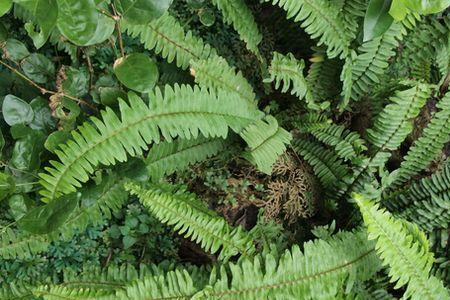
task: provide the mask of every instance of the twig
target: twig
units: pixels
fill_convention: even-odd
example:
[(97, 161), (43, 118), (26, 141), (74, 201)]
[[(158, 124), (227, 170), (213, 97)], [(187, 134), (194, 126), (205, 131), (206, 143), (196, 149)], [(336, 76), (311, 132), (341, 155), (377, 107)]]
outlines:
[(116, 22), (116, 29), (118, 34), (119, 46), (121, 54), (121, 57), (124, 57), (125, 55), (121, 30), (120, 25), (120, 17), (113, 3), (111, 3), (111, 6), (113, 10), (114, 14), (113, 18)]
[(65, 93), (61, 92), (57, 92), (49, 90), (39, 85), (22, 73), (15, 68), (6, 63), (0, 59), (0, 64), (4, 66), (16, 74), (27, 82), (31, 85), (38, 89), (43, 95), (47, 94), (54, 95), (58, 95), (75, 101), (79, 104), (85, 105), (86, 106), (94, 110), (94, 111), (98, 111), (98, 109), (94, 106), (87, 102), (83, 100)]

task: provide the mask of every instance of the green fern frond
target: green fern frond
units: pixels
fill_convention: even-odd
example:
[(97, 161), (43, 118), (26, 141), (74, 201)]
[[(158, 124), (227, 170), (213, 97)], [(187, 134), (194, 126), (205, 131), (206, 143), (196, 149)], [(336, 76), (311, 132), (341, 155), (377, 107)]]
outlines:
[(136, 195), (147, 209), (160, 221), (174, 227), (176, 231), (199, 244), (203, 248), (212, 254), (219, 253), (219, 258), (225, 260), (238, 254), (245, 256), (251, 255), (255, 250), (255, 248), (249, 234), (245, 233), (240, 227), (234, 228), (230, 227), (224, 219), (213, 213), (193, 194), (189, 193), (185, 189), (165, 184), (153, 185), (149, 185), (145, 188), (133, 183), (127, 183), (126, 188), (132, 195)]
[(205, 60), (195, 60), (191, 61), (191, 73), (194, 77), (197, 84), (202, 87), (211, 88), (217, 90), (224, 90), (237, 95), (252, 104), (256, 104), (256, 96), (252, 87), (244, 77), (240, 71), (236, 72), (235, 68), (229, 66), (225, 59), (219, 56), (213, 56)]
[(238, 33), (240, 37), (246, 44), (247, 48), (251, 51), (260, 59), (261, 57), (258, 46), (262, 39), (262, 35), (258, 29), (257, 23), (256, 23), (250, 10), (247, 6), (243, 0), (235, 0), (231, 1), (227, 0), (212, 0), (212, 3), (221, 11), (223, 15), (223, 19), (226, 24), (231, 24)]
[(269, 70), (271, 77), (264, 80), (264, 82), (275, 82), (275, 89), (282, 87), (281, 93), (285, 93), (291, 88), (291, 94), (296, 96), (300, 99), (305, 98), (309, 108), (318, 109), (318, 106), (314, 102), (313, 96), (309, 91), (306, 79), (303, 75), (303, 71), (305, 64), (303, 60), (297, 60), (291, 52), (286, 57), (278, 52), (274, 52), (272, 61)]
[(323, 147), (317, 143), (310, 142), (306, 140), (299, 140), (294, 142), (293, 149), (305, 160), (313, 167), (314, 172), (325, 189), (328, 189), (332, 187), (341, 180), (348, 174), (348, 169), (344, 166), (342, 161), (334, 152)]
[(434, 114), (428, 126), (424, 129), (421, 137), (412, 145), (397, 171), (398, 175), (392, 185), (397, 186), (404, 183), (424, 169), (433, 161), (442, 150), (444, 146), (450, 139), (450, 93), (447, 93), (435, 106), (440, 110)]
[(130, 24), (125, 21), (121, 23), (122, 30), (134, 38), (138, 37), (147, 49), (152, 50), (157, 54), (159, 54), (170, 63), (175, 60), (177, 66), (183, 69), (187, 69), (191, 60), (205, 59), (212, 55), (216, 55), (216, 51), (207, 44), (206, 44), (199, 38), (194, 36), (191, 31), (185, 32), (182, 25), (173, 17), (167, 13), (145, 25), (138, 25)]
[(33, 256), (31, 255), (47, 250), (50, 242), (48, 240), (45, 236), (33, 235), (27, 232), (23, 231), (16, 231), (10, 228), (7, 228), (1, 231), (0, 238), (0, 257), (5, 259), (9, 259), (18, 257), (23, 258), (28, 258)]
[(5, 300), (34, 300), (36, 299), (32, 292), (35, 287), (33, 286), (29, 286), (29, 285), (19, 281), (15, 281), (14, 283), (6, 283), (2, 284), (2, 287), (0, 287), (0, 299)]
[(199, 162), (217, 154), (220, 151), (225, 148), (225, 142), (223, 139), (219, 138), (208, 139), (203, 137), (198, 137), (197, 139), (187, 140), (182, 139), (171, 142), (162, 142), (153, 146), (150, 150), (145, 161), (149, 174), (154, 181), (156, 181), (178, 170), (182, 170), (192, 164)]
[(323, 56), (325, 54), (317, 53), (312, 58), (313, 62), (310, 67), (306, 79), (310, 92), (314, 100), (319, 103), (333, 100), (338, 97), (341, 89), (340, 74), (342, 67), (342, 62), (337, 59), (329, 59)]
[(287, 19), (293, 18), (295, 22), (300, 22), (301, 27), (313, 38), (319, 38), (318, 46), (325, 44), (327, 47), (327, 54), (329, 58), (340, 57), (344, 57), (348, 54), (348, 50), (350, 43), (350, 38), (348, 34), (345, 30), (345, 26), (337, 8), (328, 1), (324, 0), (264, 0), (265, 2), (269, 2), (282, 8), (287, 12)]
[(385, 264), (389, 266), (389, 275), (392, 281), (397, 281), (396, 288), (399, 288), (407, 284), (407, 288), (405, 294), (405, 298), (420, 299), (449, 299), (450, 295), (441, 282), (435, 277), (430, 275), (430, 271), (433, 263), (433, 255), (428, 249), (428, 243), (424, 234), (418, 230), (417, 225), (393, 218), (390, 214), (382, 209), (378, 205), (358, 194), (352, 194), (360, 209), (365, 223), (368, 228), (369, 240), (377, 240), (376, 248), (378, 254)]
[(355, 39), (358, 32), (359, 26), (364, 18), (366, 12), (368, 1), (366, 0), (342, 0), (342, 6), (340, 12), (342, 16), (343, 22), (346, 27), (346, 31), (348, 34), (351, 40)]
[(332, 121), (327, 118), (324, 114), (312, 113), (307, 113), (305, 114), (304, 114), (299, 117), (297, 117), (294, 123), (294, 127), (301, 133), (309, 133), (313, 131), (316, 131), (325, 130), (332, 125)]
[(259, 120), (245, 128), (239, 135), (247, 142), (249, 149), (244, 155), (245, 158), (257, 166), (259, 170), (267, 174), (271, 174), (272, 170), (272, 166), (281, 154), (285, 152), (286, 148), (286, 145), (290, 144), (292, 138), (291, 134), (279, 126), (277, 121), (273, 116), (268, 116), (263, 120)]
[(379, 149), (384, 150), (395, 150), (412, 130), (413, 126), (412, 119), (416, 117), (419, 113), (421, 108), (425, 103), (427, 99), (431, 96), (431, 87), (428, 85), (419, 83), (407, 90), (397, 92), (394, 96), (390, 98), (391, 104), (387, 105), (381, 113), (377, 117), (372, 129), (367, 130), (368, 136), (368, 140)]
[(40, 173), (40, 182), (44, 188), (41, 193), (46, 199), (55, 199), (61, 195), (76, 191), (76, 187), (80, 187), (82, 182), (86, 182), (97, 165), (110, 165), (127, 160), (127, 153), (132, 156), (141, 155), (150, 143), (158, 143), (163, 138), (168, 141), (178, 137), (188, 139), (197, 137), (201, 134), (206, 137), (227, 137), (228, 127), (238, 132), (248, 125), (262, 117), (261, 112), (251, 108), (248, 104), (235, 97), (224, 92), (216, 93), (195, 87), (183, 86), (177, 86), (173, 88), (166, 86), (164, 93), (159, 89), (149, 95), (150, 100), (148, 105), (140, 98), (133, 93), (128, 94), (129, 104), (122, 100), (119, 103), (121, 119), (109, 108), (101, 113), (102, 120), (91, 118), (93, 125), (87, 122), (72, 133), (74, 139), (61, 146), (61, 150), (55, 151), (61, 162), (51, 161), (52, 167), (45, 168), (48, 173)]
[(450, 164), (447, 163), (444, 169), (434, 174), (429, 178), (425, 178), (412, 184), (408, 189), (394, 193), (387, 197), (383, 203), (391, 212), (400, 217), (410, 220), (428, 231), (434, 228), (447, 228), (450, 223)]

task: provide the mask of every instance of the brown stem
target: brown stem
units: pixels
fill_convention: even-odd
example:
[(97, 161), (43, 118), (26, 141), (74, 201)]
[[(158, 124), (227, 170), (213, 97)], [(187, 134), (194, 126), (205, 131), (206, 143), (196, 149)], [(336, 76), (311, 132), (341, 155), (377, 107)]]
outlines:
[(124, 57), (125, 55), (122, 36), (120, 25), (120, 19), (121, 19), (118, 13), (114, 4), (112, 2), (111, 5), (114, 15), (113, 17), (116, 22), (116, 28), (118, 35), (119, 44), (121, 55), (121, 57)]

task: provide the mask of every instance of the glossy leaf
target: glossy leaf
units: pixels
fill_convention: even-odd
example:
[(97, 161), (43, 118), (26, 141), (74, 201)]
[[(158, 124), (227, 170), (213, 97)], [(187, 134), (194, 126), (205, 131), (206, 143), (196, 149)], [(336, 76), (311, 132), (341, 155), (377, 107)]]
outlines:
[(33, 53), (27, 57), (22, 61), (21, 65), (22, 69), (27, 76), (34, 81), (38, 83), (45, 83), (54, 77), (55, 73), (55, 68), (52, 62), (45, 56), (39, 53)]
[(30, 102), (30, 106), (32, 107), (34, 114), (33, 121), (29, 125), (31, 129), (49, 131), (54, 129), (56, 125), (56, 120), (52, 117), (50, 108), (49, 107), (48, 101), (40, 97), (37, 97)]
[(142, 53), (135, 53), (119, 59), (114, 63), (114, 72), (119, 81), (129, 88), (141, 92), (149, 92), (153, 89), (158, 79), (158, 70), (156, 64), (149, 56)]
[(82, 97), (88, 93), (89, 77), (88, 73), (86, 69), (78, 69), (71, 67), (65, 69), (65, 73), (66, 77), (62, 84), (62, 90), (66, 93), (72, 96), (78, 97)]
[(44, 146), (48, 151), (53, 152), (62, 144), (69, 140), (71, 136), (69, 132), (63, 131), (55, 131), (48, 136), (44, 144)]
[(96, 9), (95, 0), (57, 0), (59, 11), (57, 26), (62, 35), (78, 46), (82, 46), (88, 44), (94, 36), (96, 32), (99, 19), (99, 14)]
[(9, 175), (2, 172), (1, 174), (0, 172), (0, 200), (2, 200), (10, 194), (15, 191), (15, 183), (13, 178)]
[(12, 6), (12, 0), (3, 0), (1, 1), (0, 2), (0, 17), (7, 13), (10, 9)]
[[(86, 46), (93, 45), (101, 43), (105, 41), (111, 36), (114, 31), (115, 27), (115, 21), (111, 18), (101, 13), (98, 13), (98, 23), (95, 30), (94, 34), (91, 38), (85, 45)], [(107, 8), (104, 9), (107, 10)]]
[(122, 15), (124, 19), (132, 24), (145, 24), (151, 21), (160, 17), (167, 11), (171, 4), (173, 0), (115, 0), (119, 11)]
[(21, 42), (15, 39), (9, 39), (6, 41), (5, 48), (4, 46), (5, 53), (4, 53), (7, 58), (12, 60), (18, 62), (30, 55), (30, 54), (26, 46)]
[(40, 155), (43, 149), (44, 137), (42, 133), (37, 131), (33, 131), (32, 133), (18, 140), (14, 145), (12, 156), (10, 161), (11, 165), (17, 169), (22, 170), (26, 170), (30, 171), (38, 169), (40, 165)]
[(368, 41), (380, 36), (390, 27), (393, 22), (393, 19), (389, 12), (392, 0), (371, 0), (366, 11), (364, 22), (364, 41)]
[(13, 95), (7, 95), (3, 102), (2, 109), (3, 117), (5, 121), (8, 125), (12, 126), (16, 124), (28, 124), (32, 121), (34, 117), (34, 113), (32, 107), (28, 103), (17, 97)]
[(9, 210), (10, 214), (14, 217), (15, 221), (21, 218), (27, 213), (29, 205), (30, 207), (31, 205), (31, 199), (25, 194), (16, 194), (11, 196), (8, 200), (9, 205), (10, 209)]
[(398, 21), (402, 20), (406, 16), (406, 12), (409, 10), (413, 12), (425, 15), (430, 14), (437, 13), (444, 10), (450, 6), (450, 0), (392, 0), (392, 4), (391, 8), (389, 12), (391, 16), (392, 16)]
[(49, 233), (55, 230), (67, 220), (77, 205), (78, 201), (78, 196), (75, 194), (70, 194), (59, 198), (45, 205), (34, 208), (21, 219), (18, 222), (19, 227), (32, 233), (39, 234), (44, 234)]

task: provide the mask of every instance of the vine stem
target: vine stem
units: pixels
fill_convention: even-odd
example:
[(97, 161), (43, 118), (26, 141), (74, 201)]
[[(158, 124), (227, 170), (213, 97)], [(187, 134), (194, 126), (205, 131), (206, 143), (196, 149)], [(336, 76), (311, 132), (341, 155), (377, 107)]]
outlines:
[(96, 107), (89, 103), (83, 100), (65, 93), (61, 92), (57, 92), (50, 90), (47, 89), (39, 85), (22, 73), (17, 69), (6, 63), (2, 60), (0, 58), (0, 64), (4, 66), (23, 79), (31, 85), (38, 89), (44, 96), (46, 94), (57, 95), (76, 101), (79, 105), (80, 104), (87, 106), (95, 111), (99, 111)]
[(115, 5), (112, 2), (111, 5), (114, 14), (113, 18), (116, 22), (116, 29), (118, 34), (119, 46), (121, 54), (121, 58), (125, 56), (125, 53), (123, 43), (122, 34), (120, 26), (120, 20), (121, 18), (116, 9)]

